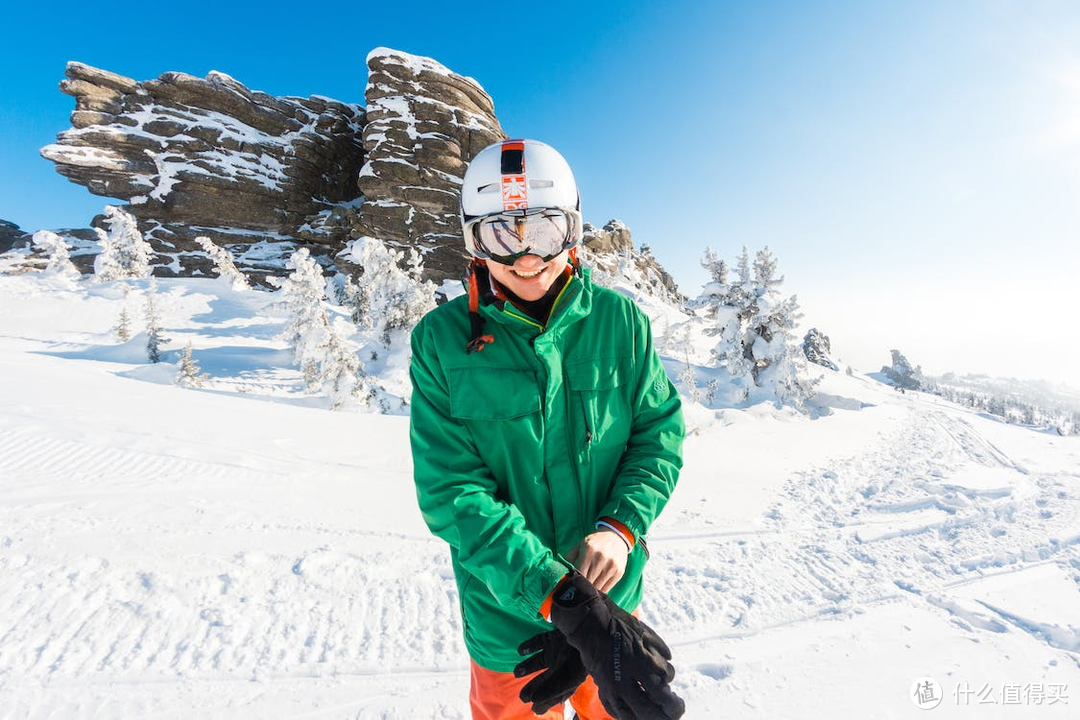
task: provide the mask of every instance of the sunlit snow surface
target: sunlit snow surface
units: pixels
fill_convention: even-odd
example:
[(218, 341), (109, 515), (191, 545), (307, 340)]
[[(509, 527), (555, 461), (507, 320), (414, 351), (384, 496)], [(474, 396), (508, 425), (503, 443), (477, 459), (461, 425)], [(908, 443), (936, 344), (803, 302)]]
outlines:
[[(446, 547), (427, 533), (415, 506), (405, 417), (327, 412), (325, 399), (305, 396), (265, 292), (236, 293), (212, 280), (159, 280), (159, 305), (169, 361), (189, 342), (209, 382), (204, 390), (174, 386), (175, 366), (145, 364), (144, 337), (122, 345), (113, 334), (124, 296), (117, 286), (69, 285), (30, 273), (0, 279), (0, 717), (467, 718), (467, 664)], [(651, 533), (644, 616), (672, 645), (688, 718), (1078, 717), (1080, 688), (1080, 440), (995, 422), (918, 393), (898, 394), (863, 376), (829, 373), (822, 384), (816, 421), (765, 406), (716, 410), (689, 408), (686, 466), (675, 496)], [(922, 676), (936, 679), (944, 695), (937, 709), (922, 712), (912, 700), (912, 685)], [(127, 299), (137, 332), (144, 280)]]

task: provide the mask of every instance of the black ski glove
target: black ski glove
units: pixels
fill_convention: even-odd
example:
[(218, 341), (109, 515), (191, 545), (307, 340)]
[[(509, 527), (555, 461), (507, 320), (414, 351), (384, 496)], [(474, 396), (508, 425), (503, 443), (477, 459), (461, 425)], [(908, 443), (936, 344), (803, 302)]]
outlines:
[(669, 685), (674, 676), (670, 650), (661, 638), (650, 628), (619, 607), (578, 572), (572, 572), (555, 588), (550, 620), (566, 637), (569, 644), (578, 650), (582, 662), (598, 687), (600, 700), (608, 713), (619, 720), (678, 720), (685, 712), (684, 702), (671, 689)]
[(519, 696), (523, 703), (532, 705), (533, 712), (537, 715), (543, 715), (551, 708), (568, 700), (588, 676), (577, 650), (569, 645), (564, 635), (558, 630), (551, 630), (537, 635), (522, 643), (518, 650), (519, 654), (530, 656), (514, 667), (514, 675), (520, 678), (544, 670), (521, 689)]

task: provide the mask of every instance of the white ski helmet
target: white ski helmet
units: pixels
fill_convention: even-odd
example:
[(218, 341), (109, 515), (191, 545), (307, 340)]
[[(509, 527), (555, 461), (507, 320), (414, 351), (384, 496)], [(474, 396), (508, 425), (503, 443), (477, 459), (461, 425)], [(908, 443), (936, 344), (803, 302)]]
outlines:
[(460, 207), (462, 227), (467, 251), (474, 257), (482, 258), (495, 257), (494, 253), (480, 241), (474, 230), (479, 223), (494, 216), (531, 217), (546, 210), (558, 210), (565, 214), (565, 237), (561, 251), (575, 246), (581, 241), (582, 225), (579, 195), (574, 177), (569, 165), (560, 153), (545, 143), (527, 139), (510, 139), (485, 147), (469, 164), (463, 178)]

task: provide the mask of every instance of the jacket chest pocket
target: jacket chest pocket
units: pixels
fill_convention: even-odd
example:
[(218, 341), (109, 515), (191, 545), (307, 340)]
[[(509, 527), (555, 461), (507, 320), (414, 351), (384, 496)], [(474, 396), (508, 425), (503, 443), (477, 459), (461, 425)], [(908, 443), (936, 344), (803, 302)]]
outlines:
[(572, 424), (574, 440), (578, 447), (585, 449), (623, 449), (628, 441), (633, 418), (629, 398), (632, 381), (632, 363), (628, 356), (611, 356), (567, 363), (564, 369), (570, 404), (569, 413), (571, 418), (577, 418)]
[(473, 439), (476, 452), (491, 471), (498, 488), (499, 498), (514, 500), (516, 483), (533, 480), (543, 472), (543, 446), (544, 432), (540, 388), (534, 371), (484, 367), (448, 370), (451, 416), (468, 430)]
[(541, 411), (540, 390), (535, 373), (527, 370), (492, 368), (466, 368), (448, 371), (448, 379), (450, 394), (450, 411), (452, 417), (462, 420), (499, 421), (521, 418)]

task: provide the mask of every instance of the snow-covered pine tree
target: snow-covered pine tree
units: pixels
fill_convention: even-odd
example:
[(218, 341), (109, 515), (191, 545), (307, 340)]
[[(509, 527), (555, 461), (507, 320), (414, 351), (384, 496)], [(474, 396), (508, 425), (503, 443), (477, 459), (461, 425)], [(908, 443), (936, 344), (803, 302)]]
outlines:
[(800, 407), (812, 395), (819, 378), (810, 378), (805, 356), (794, 334), (798, 321), (802, 317), (796, 296), (783, 297), (779, 290), (785, 278), (777, 274), (778, 262), (767, 245), (755, 254), (753, 269), (753, 301), (750, 305), (753, 311), (747, 319), (752, 341), (748, 346), (755, 384), (780, 403)]
[(409, 249), (408, 271), (402, 270), (399, 264), (405, 257), (402, 252), (391, 248), (377, 238), (361, 237), (350, 245), (350, 259), (363, 268), (363, 273), (354, 281), (348, 283), (349, 303), (354, 318), (358, 318), (361, 327), (373, 332), (376, 338), (387, 348), (391, 346), (394, 336), (400, 332), (407, 334), (426, 313), (435, 307), (435, 284), (422, 279), (422, 257), (413, 249)]
[(696, 371), (690, 357), (691, 337), (691, 322), (686, 322), (682, 334), (682, 353), (684, 366), (676, 378), (677, 382), (681, 384), (684, 390), (684, 394), (695, 403), (700, 402), (701, 394), (697, 384)]
[(151, 363), (158, 363), (161, 359), (161, 346), (168, 341), (161, 333), (160, 320), (158, 316), (155, 299), (157, 288), (156, 280), (152, 278), (148, 286), (145, 301), (144, 308), (147, 336), (147, 355)]
[(242, 291), (250, 289), (250, 285), (246, 277), (239, 269), (226, 249), (214, 243), (209, 237), (199, 236), (194, 239), (213, 262), (220, 278), (224, 278), (229, 281), (233, 291)]
[(108, 231), (95, 228), (101, 250), (94, 263), (95, 279), (98, 283), (125, 278), (139, 278), (151, 276), (150, 260), (153, 252), (149, 244), (144, 239), (133, 216), (116, 206), (105, 206), (105, 221)]
[(176, 383), (184, 387), (202, 387), (204, 383), (209, 377), (207, 373), (202, 373), (198, 362), (193, 355), (193, 347), (190, 340), (186, 345), (177, 364), (178, 366), (178, 374), (176, 379)]
[(726, 262), (718, 256), (716, 252), (710, 247), (706, 247), (701, 265), (710, 274), (710, 280), (704, 287), (698, 302), (707, 300), (706, 305), (711, 308), (717, 305), (727, 304), (730, 292), (729, 279), (729, 269)]
[(61, 236), (54, 232), (47, 230), (41, 230), (34, 233), (32, 240), (34, 246), (46, 254), (47, 264), (43, 271), (44, 274), (73, 279), (80, 277), (81, 273), (70, 260), (67, 244)]
[(353, 326), (342, 318), (336, 318), (329, 326), (321, 348), (324, 359), (320, 367), (320, 381), (331, 402), (331, 410), (342, 409), (355, 400), (362, 406), (370, 408), (377, 407), (383, 414), (390, 410), (381, 397), (380, 389), (366, 373), (364, 365), (348, 342), (347, 337)]
[(129, 298), (131, 291), (131, 287), (125, 284), (124, 286), (122, 304), (120, 313), (115, 331), (120, 342), (126, 342), (131, 339), (131, 322), (128, 310)]
[(756, 386), (761, 395), (799, 408), (812, 393), (817, 380), (810, 378), (804, 355), (794, 336), (794, 329), (801, 316), (795, 296), (784, 298), (779, 291), (784, 278), (777, 273), (778, 262), (767, 247), (757, 253), (752, 264), (748, 248), (744, 246), (737, 260), (737, 277), (732, 281), (726, 264), (711, 250), (706, 251), (702, 265), (710, 274), (710, 279), (695, 304), (704, 309), (708, 323), (707, 334), (720, 337), (712, 352), (713, 359), (728, 371), (732, 382), (742, 386), (746, 399)]
[[(740, 275), (735, 283), (730, 283), (728, 266), (710, 247), (706, 249), (701, 265), (710, 273), (710, 279), (694, 304), (703, 310), (706, 322), (705, 334), (719, 338), (710, 355), (718, 365), (726, 368), (733, 381), (748, 386), (752, 384), (751, 365), (745, 356), (746, 320), (750, 312), (746, 302), (752, 295), (745, 289), (751, 282), (748, 258), (740, 264)], [(748, 251), (744, 247), (743, 255), (746, 259)]]
[(331, 410), (344, 409), (354, 398), (363, 407), (376, 408), (383, 412), (389, 412), (381, 388), (366, 372), (364, 365), (348, 340), (352, 325), (340, 318), (331, 319), (325, 300), (326, 284), (321, 270), (308, 251), (302, 248), (293, 254), (287, 265), (293, 271), (282, 284), (283, 300), (289, 319), (281, 336), (293, 349), (294, 363), (300, 367), (308, 390), (312, 392), (322, 390), (331, 399)]
[(283, 281), (281, 291), (288, 320), (280, 336), (293, 350), (293, 363), (300, 367), (307, 388), (313, 391), (321, 385), (320, 368), (322, 361), (321, 351), (331, 327), (324, 307), (325, 283), (321, 269), (306, 248), (301, 248), (291, 255), (285, 266), (293, 271)]

